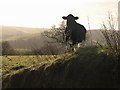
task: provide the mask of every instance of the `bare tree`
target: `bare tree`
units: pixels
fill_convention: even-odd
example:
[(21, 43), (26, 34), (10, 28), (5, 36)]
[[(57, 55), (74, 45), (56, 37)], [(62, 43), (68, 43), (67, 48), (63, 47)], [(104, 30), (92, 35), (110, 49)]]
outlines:
[(107, 26), (103, 21), (102, 28), (103, 26), (103, 30), (101, 31), (104, 37), (106, 42), (106, 46), (107, 48), (108, 54), (113, 54), (111, 55), (119, 56), (120, 54), (120, 32), (116, 30), (116, 21), (113, 17), (113, 16), (109, 11), (108, 15)]
[(64, 35), (64, 33), (66, 26), (64, 21), (62, 21), (58, 28), (54, 25), (52, 27), (50, 30), (51, 31), (46, 31), (43, 33), (41, 34), (43, 35), (51, 39), (53, 40), (49, 42), (52, 43), (59, 43), (64, 44), (65, 33)]

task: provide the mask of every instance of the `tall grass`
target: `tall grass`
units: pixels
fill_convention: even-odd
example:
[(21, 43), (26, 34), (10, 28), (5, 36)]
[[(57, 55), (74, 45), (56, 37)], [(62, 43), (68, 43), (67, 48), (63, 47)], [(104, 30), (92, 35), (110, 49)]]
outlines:
[(120, 54), (120, 31), (118, 30), (116, 30), (116, 20), (114, 20), (113, 15), (110, 13), (108, 13), (108, 18), (107, 23), (106, 25), (103, 21), (102, 27), (103, 29), (101, 31), (104, 37), (106, 44), (103, 46), (101, 46), (106, 48), (106, 50), (105, 50), (107, 54), (112, 55), (118, 58), (119, 58)]

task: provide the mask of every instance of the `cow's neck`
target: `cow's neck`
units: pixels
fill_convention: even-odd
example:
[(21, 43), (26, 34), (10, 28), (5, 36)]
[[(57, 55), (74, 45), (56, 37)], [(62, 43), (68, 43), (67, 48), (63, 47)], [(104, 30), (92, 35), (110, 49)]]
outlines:
[(68, 29), (72, 30), (76, 28), (76, 24), (71, 23), (70, 22), (67, 26)]

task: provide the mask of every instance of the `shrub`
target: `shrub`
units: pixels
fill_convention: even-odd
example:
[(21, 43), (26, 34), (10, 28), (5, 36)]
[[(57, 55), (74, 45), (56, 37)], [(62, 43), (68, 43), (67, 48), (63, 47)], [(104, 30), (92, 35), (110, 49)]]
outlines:
[(14, 55), (15, 53), (14, 49), (12, 48), (8, 41), (3, 41), (2, 44), (2, 55)]
[(114, 19), (113, 18), (113, 17), (109, 12), (108, 17), (108, 22), (107, 20), (108, 25), (106, 25), (103, 21), (102, 28), (103, 26), (103, 30), (101, 30), (102, 33), (104, 37), (106, 44), (103, 46), (102, 44), (102, 49), (105, 48), (106, 48), (106, 53), (110, 55), (112, 55), (118, 58), (120, 55), (120, 32), (115, 29), (116, 28), (116, 24)]

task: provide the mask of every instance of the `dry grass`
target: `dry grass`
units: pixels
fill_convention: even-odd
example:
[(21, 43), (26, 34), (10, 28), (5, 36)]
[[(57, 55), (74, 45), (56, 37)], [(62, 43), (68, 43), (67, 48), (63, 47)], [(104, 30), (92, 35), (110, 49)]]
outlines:
[(103, 30), (101, 30), (102, 33), (104, 37), (106, 43), (103, 47), (103, 45), (101, 45), (103, 49), (104, 48), (106, 47), (106, 53), (112, 55), (116, 57), (119, 57), (120, 55), (120, 31), (117, 31), (116, 28), (116, 24), (114, 18), (113, 20), (113, 15), (109, 13), (108, 16), (107, 24), (106, 25), (103, 21), (102, 28), (103, 26)]

